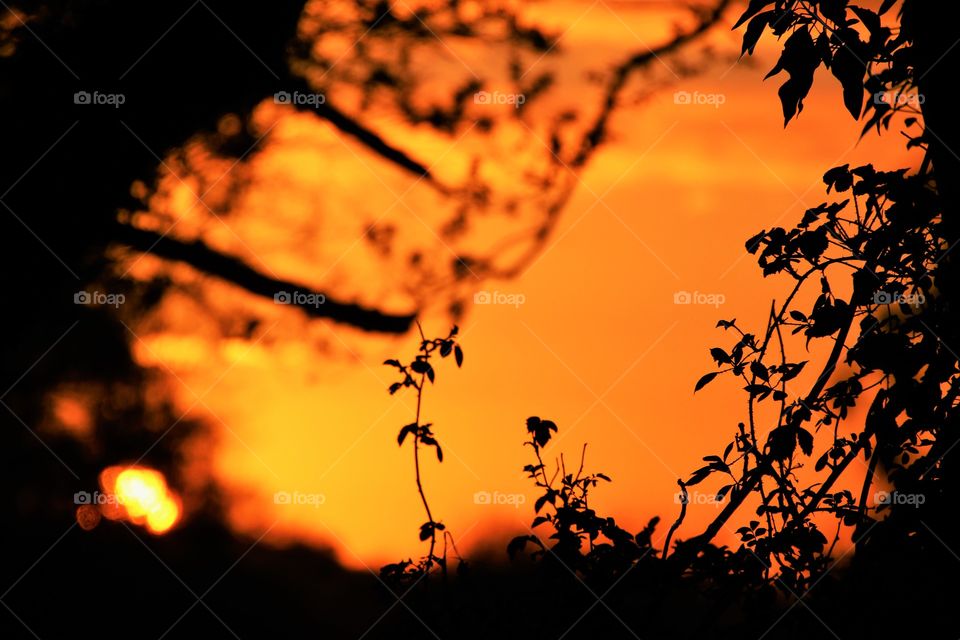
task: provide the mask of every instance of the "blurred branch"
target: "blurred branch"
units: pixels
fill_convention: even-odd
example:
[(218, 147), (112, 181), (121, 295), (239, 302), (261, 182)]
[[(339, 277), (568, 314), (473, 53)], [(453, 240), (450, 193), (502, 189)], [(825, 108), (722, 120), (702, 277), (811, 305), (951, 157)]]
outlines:
[[(558, 197), (546, 207), (545, 220), (533, 231), (534, 243), (510, 265), (499, 267), (487, 260), (479, 260), (473, 270), (498, 279), (510, 279), (518, 276), (530, 265), (537, 260), (543, 246), (548, 241), (565, 206), (580, 181), (574, 172), (583, 168), (606, 140), (609, 122), (619, 103), (621, 95), (632, 74), (658, 62), (662, 62), (662, 57), (673, 54), (705, 35), (719, 22), (733, 0), (718, 0), (707, 7), (696, 7), (691, 9), (697, 14), (697, 21), (694, 26), (675, 35), (669, 40), (647, 50), (633, 53), (615, 66), (601, 99), (601, 107), (598, 114), (577, 145), (577, 153), (566, 161), (553, 151), (553, 160), (574, 178), (562, 188)], [(526, 242), (529, 236), (522, 234), (503, 243), (501, 249)]]
[(428, 183), (439, 188), (441, 192), (446, 193), (447, 189), (436, 182), (434, 176), (425, 165), (414, 159), (403, 150), (393, 146), (385, 140), (377, 133), (328, 103), (315, 107), (302, 107), (303, 111), (314, 113), (325, 119), (342, 132), (349, 135), (364, 145), (371, 151), (401, 168), (414, 174)]
[(170, 260), (183, 262), (204, 273), (216, 277), (256, 295), (272, 299), (279, 292), (301, 292), (309, 295), (324, 296), (325, 302), (319, 305), (291, 303), (289, 306), (298, 308), (312, 318), (326, 318), (370, 332), (401, 333), (407, 332), (416, 314), (395, 315), (351, 303), (339, 301), (328, 295), (314, 290), (304, 285), (267, 276), (254, 269), (238, 258), (220, 253), (200, 241), (185, 242), (150, 231), (120, 224), (115, 227), (114, 240), (134, 249)]
[(721, 18), (727, 7), (731, 4), (731, 0), (719, 0), (709, 9), (699, 7), (696, 11), (700, 14), (696, 25), (687, 31), (679, 33), (670, 40), (651, 49), (635, 53), (615, 67), (604, 94), (603, 106), (593, 125), (582, 139), (579, 152), (569, 164), (574, 168), (579, 168), (587, 161), (594, 151), (605, 139), (608, 122), (616, 107), (621, 93), (632, 73), (658, 61), (663, 56), (670, 55), (707, 33)]

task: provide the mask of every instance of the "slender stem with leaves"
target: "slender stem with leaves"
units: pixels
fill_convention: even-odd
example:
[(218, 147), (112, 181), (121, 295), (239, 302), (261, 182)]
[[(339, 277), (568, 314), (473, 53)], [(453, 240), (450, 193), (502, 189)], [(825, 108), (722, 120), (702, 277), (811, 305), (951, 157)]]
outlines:
[[(412, 437), (415, 483), (427, 520), (420, 526), (419, 539), (429, 544), (427, 554), (417, 562), (408, 560), (386, 565), (381, 570), (381, 575), (397, 581), (420, 578), (429, 574), (434, 567), (438, 566), (446, 576), (447, 558), (446, 550), (449, 535), (444, 524), (435, 519), (424, 488), (421, 461), (422, 447), (433, 447), (439, 462), (443, 462), (443, 451), (432, 430), (433, 423), (422, 423), (423, 395), (428, 381), (433, 384), (437, 376), (431, 360), (437, 353), (442, 359), (453, 355), (458, 367), (463, 363), (463, 351), (456, 341), (459, 331), (456, 324), (445, 338), (427, 339), (419, 322), (417, 326), (420, 337), (418, 353), (413, 361), (405, 364), (396, 359), (388, 359), (383, 363), (397, 370), (400, 380), (391, 384), (389, 390), (391, 396), (403, 388), (413, 388), (416, 392), (415, 421), (402, 427), (397, 438), (398, 445), (402, 446), (408, 437)], [(444, 536), (443, 551), (440, 556), (436, 554), (438, 531)]]

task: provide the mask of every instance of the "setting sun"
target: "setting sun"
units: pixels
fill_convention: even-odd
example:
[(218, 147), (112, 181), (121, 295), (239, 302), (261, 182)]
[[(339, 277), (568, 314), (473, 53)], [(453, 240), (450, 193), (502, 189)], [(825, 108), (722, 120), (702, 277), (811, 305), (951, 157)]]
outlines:
[(140, 467), (130, 467), (112, 466), (101, 472), (100, 481), (104, 491), (115, 499), (102, 506), (103, 515), (110, 519), (125, 519), (137, 525), (145, 526), (151, 533), (158, 534), (165, 533), (176, 524), (180, 517), (181, 507), (179, 498), (169, 490), (164, 476), (156, 470)]

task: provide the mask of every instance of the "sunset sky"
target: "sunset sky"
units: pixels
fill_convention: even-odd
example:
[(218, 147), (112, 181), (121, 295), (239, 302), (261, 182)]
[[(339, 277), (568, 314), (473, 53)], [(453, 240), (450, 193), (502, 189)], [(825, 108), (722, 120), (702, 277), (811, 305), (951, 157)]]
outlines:
[[(776, 80), (761, 82), (774, 61), (774, 43), (765, 40), (752, 62), (735, 63), (741, 35), (722, 28), (711, 37), (713, 62), (692, 77), (681, 77), (678, 58), (666, 58), (653, 72), (664, 88), (644, 98), (644, 77), (634, 77), (612, 122), (610, 140), (575, 179), (577, 186), (549, 240), (518, 279), (468, 281), (465, 298), (484, 291), (520, 304), (469, 304), (460, 322), (465, 361), (462, 370), (445, 361), (424, 397), (424, 413), (445, 449), (444, 463), (426, 457), (425, 484), (435, 515), (448, 526), (467, 555), (528, 531), (535, 496), (521, 469), (529, 460), (523, 421), (533, 414), (555, 420), (561, 429), (547, 454), (575, 459), (587, 441), (587, 467), (614, 479), (597, 490), (591, 505), (635, 532), (656, 514), (663, 518), (657, 541), (677, 515), (676, 484), (729, 441), (745, 411), (744, 395), (732, 380), (719, 380), (694, 396), (694, 382), (714, 367), (707, 349), (730, 342), (715, 322), (736, 317), (760, 332), (772, 299), (784, 296), (786, 280), (764, 279), (743, 242), (761, 229), (796, 223), (804, 209), (827, 200), (820, 177), (829, 167), (870, 161), (891, 167), (910, 164), (900, 144), (868, 135), (858, 143), (860, 127), (843, 109), (839, 83), (819, 77), (800, 117), (784, 131)], [(395, 444), (399, 427), (413, 421), (415, 396), (385, 390), (393, 378), (383, 359), (413, 357), (419, 339), (376, 336), (320, 321), (151, 256), (121, 253), (120, 271), (141, 279), (164, 271), (177, 283), (156, 312), (133, 325), (136, 359), (155, 368), (184, 415), (212, 424), (217, 440), (197, 445), (195, 475), (210, 471), (229, 497), (229, 517), (236, 530), (279, 544), (295, 540), (333, 547), (345, 565), (370, 567), (421, 554), (415, 535), (424, 518), (414, 484), (411, 451)], [(265, 100), (254, 116), (265, 147), (237, 165), (210, 156), (199, 142), (168, 164), (184, 173), (165, 177), (136, 223), (186, 239), (198, 238), (263, 270), (398, 313), (420, 303), (398, 250), (385, 258), (363, 237), (370, 223), (394, 225), (397, 247), (426, 247), (431, 261), (448, 262), (463, 246), (449, 247), (438, 231), (454, 207), (428, 186), (377, 159), (322, 120)], [(667, 38), (684, 14), (655, 3), (532, 2), (527, 19), (562, 37), (556, 53), (528, 60), (530, 74), (555, 70), (556, 84), (525, 118), (542, 123), (571, 106), (591, 111), (600, 94), (585, 72), (603, 72), (628, 52), (643, 51)], [(510, 123), (491, 137), (466, 129), (446, 137), (413, 128), (385, 108), (374, 108), (368, 118), (386, 136), (423, 157), (442, 181), (463, 183), (475, 153), (490, 159), (488, 178), (505, 192), (523, 193), (522, 164), (544, 152), (543, 133), (534, 126)], [(441, 95), (467, 74), (506, 65), (505, 59), (452, 42), (438, 46), (425, 96)], [(439, 293), (419, 318), (428, 337), (446, 335), (452, 322)], [(694, 506), (678, 536), (693, 536), (717, 513), (714, 505)], [(523, 231), (523, 215), (463, 241), (490, 247), (500, 230)], [(524, 504), (477, 504), (476, 492), (503, 493)], [(678, 292), (706, 294), (717, 304), (674, 304)], [(308, 504), (275, 504), (276, 493), (313, 495)], [(263, 319), (248, 339), (233, 325), (252, 315)], [(707, 104), (676, 103), (676, 90), (707, 97)], [(357, 96), (331, 93), (329, 101), (349, 105)], [(204, 200), (222, 217), (195, 202), (211, 183)]]

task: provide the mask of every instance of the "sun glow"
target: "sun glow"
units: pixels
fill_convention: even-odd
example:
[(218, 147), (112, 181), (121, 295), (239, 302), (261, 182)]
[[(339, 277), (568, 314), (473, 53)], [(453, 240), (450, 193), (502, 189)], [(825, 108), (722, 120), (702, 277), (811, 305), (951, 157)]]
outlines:
[(100, 482), (104, 492), (115, 499), (101, 506), (104, 517), (115, 520), (124, 519), (138, 525), (145, 526), (151, 533), (162, 534), (171, 529), (180, 519), (182, 508), (179, 497), (170, 490), (162, 473), (152, 469), (141, 467), (112, 466), (104, 470), (100, 476)]

